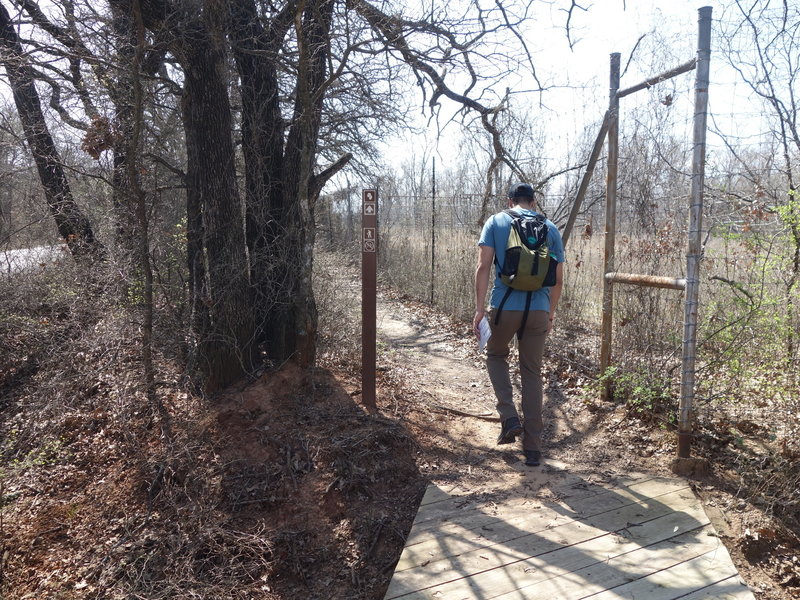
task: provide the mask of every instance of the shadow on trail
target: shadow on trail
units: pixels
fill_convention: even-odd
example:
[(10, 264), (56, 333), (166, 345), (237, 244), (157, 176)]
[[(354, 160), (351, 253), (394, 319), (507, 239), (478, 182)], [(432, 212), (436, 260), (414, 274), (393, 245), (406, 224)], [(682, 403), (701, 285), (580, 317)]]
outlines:
[(425, 322), (414, 316), (401, 314), (383, 303), (381, 313), (378, 319), (378, 326), (379, 338), (393, 347), (402, 350), (413, 350), (425, 354), (435, 354), (441, 356), (452, 356), (452, 348), (449, 343), (458, 337), (450, 332), (428, 326)]
[(599, 427), (608, 415), (602, 412), (592, 412), (587, 415), (588, 409), (581, 407), (584, 412), (579, 414), (575, 412), (575, 407), (571, 405), (572, 401), (558, 382), (549, 384), (545, 389), (545, 397), (543, 405), (543, 412), (545, 427), (543, 438), (544, 445), (550, 452), (555, 453), (562, 450), (579, 447), (585, 439)]
[[(478, 416), (489, 414), (496, 416), (494, 406), (496, 402), (485, 366), (485, 355), (479, 354), (472, 338), (464, 345), (464, 337), (440, 327), (427, 324), (423, 318), (395, 308), (392, 302), (384, 301), (380, 304), (378, 327), (379, 339), (396, 353), (391, 364), (398, 366), (414, 365), (422, 371), (416, 379), (433, 398), (441, 404)], [(571, 410), (570, 400), (555, 377), (555, 381), (545, 381), (544, 419), (545, 423), (545, 448), (558, 449), (576, 447), (603, 421), (604, 413), (575, 415)], [(548, 367), (558, 369), (559, 358), (555, 355), (556, 345), (552, 339), (546, 346), (545, 362)], [(512, 381), (517, 401), (520, 395), (519, 375), (513, 351), (509, 361), (513, 368)]]

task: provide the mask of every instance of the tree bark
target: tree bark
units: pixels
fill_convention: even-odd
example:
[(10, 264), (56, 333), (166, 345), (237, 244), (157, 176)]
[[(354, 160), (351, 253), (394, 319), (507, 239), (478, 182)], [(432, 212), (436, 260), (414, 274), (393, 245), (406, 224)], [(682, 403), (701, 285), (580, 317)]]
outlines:
[(293, 21), (294, 4), (289, 2), (282, 12), (274, 17), (269, 28), (261, 26), (253, 0), (234, 0), (231, 4), (231, 39), (239, 77), (242, 102), (242, 145), (245, 171), (246, 238), (250, 262), (250, 279), (254, 297), (254, 314), (256, 344), (272, 358), (281, 362), (288, 356), (271, 343), (270, 316), (274, 311), (285, 309), (290, 295), (283, 287), (290, 277), (290, 266), (282, 244), (284, 215), (287, 211), (283, 177), (284, 121), (280, 108), (277, 53), (284, 38)]
[[(129, 167), (131, 146), (131, 140), (134, 136), (134, 124), (135, 116), (133, 93), (135, 76), (130, 69), (120, 68), (112, 81), (109, 77), (108, 91), (114, 107), (114, 125), (112, 190), (115, 222), (116, 246), (123, 264), (130, 265), (134, 262), (137, 251), (137, 228), (140, 224), (136, 212), (137, 201), (131, 192), (139, 186), (131, 180), (132, 173)], [(117, 50), (116, 64), (130, 65), (134, 62), (136, 42), (133, 20), (134, 5), (130, 0), (124, 0), (112, 4), (112, 20), (111, 25)]]
[[(204, 377), (203, 387), (207, 393), (222, 388), (250, 371), (253, 364), (253, 303), (249, 280), (242, 205), (236, 184), (235, 152), (232, 137), (232, 110), (228, 94), (228, 71), (226, 51), (227, 4), (209, 0), (203, 2), (144, 0), (140, 4), (143, 25), (167, 43), (183, 69), (184, 77), (181, 106), (187, 156), (186, 186), (187, 216), (187, 244), (190, 301), (192, 308), (190, 340), (194, 349), (188, 366), (199, 368)], [(111, 0), (124, 11), (126, 0)]]
[(300, 44), (300, 61), (295, 110), (295, 123), (288, 136), (285, 166), (298, 164), (297, 181), (297, 192), (293, 195), (297, 208), (298, 225), (294, 230), (297, 236), (297, 243), (293, 246), (301, 252), (297, 273), (295, 302), (291, 309), (295, 330), (287, 332), (298, 362), (305, 366), (314, 365), (318, 316), (312, 287), (313, 255), (316, 228), (314, 210), (319, 191), (314, 178), (314, 171), (325, 90), (327, 67), (330, 50), (330, 30), (334, 4), (333, 0), (309, 1), (304, 12), (298, 33)]
[[(243, 148), (246, 170), (247, 241), (251, 264), (251, 280), (256, 298), (255, 317), (259, 344), (270, 358), (276, 361), (291, 359), (305, 367), (314, 364), (317, 314), (312, 287), (314, 228), (314, 203), (324, 181), (314, 177), (330, 42), (329, 38), (334, 2), (330, 0), (310, 0), (288, 4), (272, 18), (269, 29), (259, 25), (254, 0), (236, 0), (231, 6), (234, 52), (241, 81), (243, 114)], [(296, 32), (299, 55), (294, 111), (289, 131), (284, 143), (284, 120), (280, 112), (278, 92), (277, 50), (292, 24)], [(350, 160), (347, 155), (338, 168)]]
[(276, 240), (285, 250), (287, 303), (272, 312), (265, 327), (270, 356), (292, 358), (303, 367), (313, 365), (315, 358), (315, 339), (317, 327), (317, 311), (312, 288), (313, 248), (315, 237), (314, 206), (319, 189), (313, 175), (316, 158), (318, 136), (321, 122), (327, 61), (330, 49), (330, 29), (334, 3), (332, 0), (309, 0), (298, 5), (295, 21), (299, 50), (299, 61), (292, 126), (287, 137), (283, 164), (284, 200), (280, 223), (284, 240)]
[(191, 28), (191, 44), (182, 45), (180, 56), (185, 78), (182, 108), (187, 150), (187, 211), (189, 219), (189, 258), (195, 297), (194, 301), (195, 321), (200, 367), (206, 375), (205, 390), (211, 391), (231, 383), (250, 370), (253, 328), (252, 307), (245, 247), (242, 207), (236, 187), (235, 156), (231, 137), (232, 125), (231, 109), (227, 91), (225, 50), (219, 45), (225, 36), (207, 28), (212, 17), (206, 14), (203, 25)]
[(33, 156), (44, 191), (48, 207), (55, 221), (59, 233), (67, 244), (74, 258), (81, 261), (102, 259), (105, 253), (102, 245), (95, 237), (89, 220), (75, 202), (57, 149), (47, 126), (35, 84), (35, 72), (26, 60), (20, 41), (13, 27), (9, 13), (0, 3), (0, 44), (6, 50), (2, 57), (2, 63), (7, 72), (15, 104), (19, 114), (28, 146)]

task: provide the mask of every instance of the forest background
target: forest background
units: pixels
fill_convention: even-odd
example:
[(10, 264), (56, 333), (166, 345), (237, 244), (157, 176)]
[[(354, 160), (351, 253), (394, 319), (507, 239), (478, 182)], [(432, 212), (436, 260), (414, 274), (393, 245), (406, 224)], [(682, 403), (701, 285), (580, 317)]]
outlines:
[[(605, 109), (607, 53), (623, 52), (623, 87), (685, 62), (695, 55), (696, 5), (687, 1), (641, 16), (641, 5), (563, 2), (427, 3), (309, 0), (297, 2), (153, 0), (64, 1), (0, 1), (0, 53), (4, 104), (0, 132), (0, 244), (3, 248), (0, 357), (3, 485), (64, 456), (68, 424), (101, 410), (115, 426), (142, 421), (127, 432), (127, 453), (151, 444), (171, 449), (181, 435), (178, 398), (207, 399), (236, 382), (252, 380), (289, 362), (301, 367), (357, 365), (357, 335), (342, 322), (314, 257), (332, 252), (344, 263), (358, 260), (360, 189), (375, 186), (381, 195), (379, 272), (382, 282), (465, 320), (472, 306), (474, 244), (482, 219), (502, 206), (505, 191), (512, 180), (530, 180), (540, 192), (540, 206), (556, 224), (563, 227)], [(746, 445), (753, 434), (766, 444), (745, 470), (765, 505), (796, 528), (798, 509), (798, 277), (800, 273), (800, 206), (795, 181), (800, 155), (797, 119), (800, 42), (800, 9), (779, 1), (729, 2), (714, 7), (714, 18), (696, 419), (721, 423), (725, 442)], [(621, 113), (618, 270), (679, 277), (685, 270), (694, 77), (685, 75), (626, 100)], [(681, 338), (682, 297), (672, 291), (636, 288), (619, 294), (615, 311), (614, 368), (593, 374), (588, 393), (610, 380), (614, 396), (661, 428), (673, 428)], [(601, 165), (590, 185), (570, 247), (560, 321), (578, 332), (596, 330), (599, 312), (605, 174)], [(604, 49), (594, 37), (630, 14), (650, 25)], [(83, 386), (87, 372), (109, 360), (108, 378)], [(161, 489), (166, 468), (148, 476), (150, 503)]]

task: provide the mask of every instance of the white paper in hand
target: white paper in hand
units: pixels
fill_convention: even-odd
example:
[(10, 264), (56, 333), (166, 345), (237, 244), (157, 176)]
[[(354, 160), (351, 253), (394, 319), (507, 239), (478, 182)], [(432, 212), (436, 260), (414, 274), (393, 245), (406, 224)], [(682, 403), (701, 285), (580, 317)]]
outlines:
[(491, 330), (486, 316), (484, 316), (480, 322), (478, 326), (479, 332), (479, 351), (483, 351), (485, 347), (487, 342), (491, 335)]

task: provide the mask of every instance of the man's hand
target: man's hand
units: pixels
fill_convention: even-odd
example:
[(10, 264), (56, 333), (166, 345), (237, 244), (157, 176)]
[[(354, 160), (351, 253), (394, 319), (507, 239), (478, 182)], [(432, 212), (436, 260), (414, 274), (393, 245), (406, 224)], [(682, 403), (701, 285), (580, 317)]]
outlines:
[(483, 309), (477, 309), (474, 316), (473, 321), (473, 331), (476, 336), (476, 338), (480, 339), (480, 331), (479, 326), (480, 322), (487, 312)]
[(486, 313), (485, 308), (485, 304), (489, 283), (489, 278), (494, 258), (494, 248), (487, 246), (479, 246), (478, 260), (475, 272), (474, 287), (475, 285), (475, 304), (476, 308), (473, 320), (473, 330), (477, 338), (480, 339), (479, 323)]

